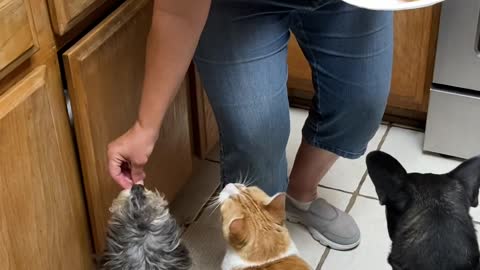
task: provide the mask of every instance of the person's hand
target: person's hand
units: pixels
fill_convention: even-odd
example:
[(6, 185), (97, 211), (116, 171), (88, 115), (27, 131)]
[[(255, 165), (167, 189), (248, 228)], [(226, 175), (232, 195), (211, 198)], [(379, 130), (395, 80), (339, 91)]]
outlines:
[(142, 127), (139, 122), (136, 122), (128, 131), (108, 145), (108, 160), (109, 172), (112, 178), (121, 186), (126, 189), (131, 187), (134, 183), (141, 183), (144, 179), (146, 175), (144, 171), (144, 168), (154, 148), (157, 137), (157, 132)]

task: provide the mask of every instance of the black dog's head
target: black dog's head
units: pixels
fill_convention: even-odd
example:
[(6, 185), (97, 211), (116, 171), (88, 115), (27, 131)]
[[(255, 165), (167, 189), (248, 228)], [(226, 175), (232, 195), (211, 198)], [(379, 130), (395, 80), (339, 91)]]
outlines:
[(477, 240), (472, 220), (469, 214), (469, 207), (477, 207), (480, 183), (480, 156), (466, 161), (447, 174), (430, 174), (408, 173), (396, 159), (382, 151), (374, 151), (367, 155), (367, 162), (368, 172), (375, 186), (381, 204), (386, 206), (386, 212), (389, 235), (392, 241), (392, 249), (388, 260), (394, 270), (470, 270), (479, 269), (479, 253)]

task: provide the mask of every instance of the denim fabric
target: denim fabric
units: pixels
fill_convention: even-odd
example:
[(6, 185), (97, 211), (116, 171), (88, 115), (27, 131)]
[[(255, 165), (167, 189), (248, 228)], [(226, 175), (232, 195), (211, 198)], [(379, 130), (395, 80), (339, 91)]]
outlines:
[(213, 0), (211, 11), (194, 58), (219, 125), (221, 140), (221, 174), (223, 183), (236, 182), (246, 177), (271, 195), (286, 190), (288, 181), (287, 163), (285, 150), (290, 131), (289, 106), (286, 83), (288, 77), (287, 48), (290, 32), (295, 35), (312, 69), (313, 81), (316, 91), (310, 111), (302, 132), (307, 143), (346, 158), (357, 158), (364, 154), (368, 143), (378, 128), (385, 108), (390, 86), (392, 63), (393, 37), (393, 17), (391, 12), (370, 11), (354, 7), (338, 0)]

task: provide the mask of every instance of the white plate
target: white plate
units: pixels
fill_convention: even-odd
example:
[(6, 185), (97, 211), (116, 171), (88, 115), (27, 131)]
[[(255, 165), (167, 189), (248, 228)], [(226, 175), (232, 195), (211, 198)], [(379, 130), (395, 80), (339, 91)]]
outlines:
[[(342, 0), (345, 2), (355, 6), (367, 9), (376, 10), (388, 10), (392, 11), (403, 10), (416, 9), (431, 6), (438, 3), (444, 0)], [(453, 0), (456, 1), (461, 1), (459, 0)]]

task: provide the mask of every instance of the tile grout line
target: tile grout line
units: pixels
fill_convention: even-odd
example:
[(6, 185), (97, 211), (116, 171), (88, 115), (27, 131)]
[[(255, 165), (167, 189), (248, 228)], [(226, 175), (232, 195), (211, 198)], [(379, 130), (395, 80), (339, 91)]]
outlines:
[(408, 130), (420, 132), (425, 132), (425, 129), (423, 128), (419, 128), (406, 125), (399, 124), (393, 123), (391, 123), (391, 127), (406, 129)]
[[(353, 204), (355, 203), (357, 197), (360, 196), (365, 197), (360, 194), (360, 192), (362, 187), (368, 175), (368, 170), (366, 170), (357, 188), (353, 194), (348, 206), (347, 207), (347, 213), (353, 208)], [(377, 150), (381, 150), (382, 147), (389, 133), (391, 128), (392, 128), (392, 124), (390, 124), (381, 139), (376, 149)]]
[[(360, 190), (368, 175), (368, 171), (366, 170), (362, 177), (358, 186), (354, 192), (353, 193), (347, 206), (345, 210), (346, 213), (349, 213), (353, 207), (354, 203), (355, 203), (357, 198), (360, 194)], [(331, 250), (328, 246), (322, 256), (320, 261), (316, 268), (316, 270), (321, 270), (321, 269), (327, 258)], [(376, 150), (380, 150), (384, 143), (392, 126), (391, 122), (387, 127), (387, 129), (382, 137), (382, 138), (377, 147)]]
[(215, 195), (216, 194), (219, 192), (221, 186), (219, 183), (217, 187), (214, 191), (209, 197), (207, 201), (203, 204), (200, 210), (191, 222), (183, 224), (183, 229), (181, 235), (183, 236), (187, 231), (189, 227), (193, 224), (198, 221), (198, 220), (201, 216), (203, 214)]
[[(380, 150), (386, 138), (387, 134), (392, 126), (392, 123), (388, 123), (384, 124), (383, 123), (381, 124), (387, 126), (387, 128), (378, 145), (376, 149), (376, 150)], [(326, 186), (319, 183), (318, 187), (320, 187), (326, 189), (337, 191), (350, 195), (353, 195), (355, 191), (352, 192), (348, 191), (338, 188)], [(377, 198), (366, 195), (358, 194), (360, 196), (368, 198), (377, 200)], [(362, 174), (361, 180), (363, 179), (363, 175)]]
[(190, 223), (192, 224), (199, 220), (200, 216), (205, 212), (206, 208), (208, 208), (209, 204), (211, 203), (214, 198), (216, 194), (220, 192), (221, 186), (219, 183), (217, 187), (212, 193), (209, 197), (209, 198), (202, 207), (200, 211), (198, 213), (194, 218), (192, 222)]
[[(346, 212), (349, 213), (351, 209), (352, 209), (357, 197), (360, 195), (360, 192), (363, 185), (368, 175), (368, 170), (366, 170), (362, 177), (358, 186), (354, 192), (353, 191), (352, 197), (348, 205), (347, 204)], [(380, 150), (382, 147), (388, 135), (391, 128), (392, 128), (392, 124), (390, 123), (388, 126), (386, 131), (379, 143), (376, 149), (376, 150)]]
[(346, 191), (338, 188), (330, 187), (319, 184), (318, 187), (330, 190), (336, 191), (350, 195), (352, 195), (352, 192)]
[(374, 197), (368, 195), (358, 194), (359, 197), (363, 197), (364, 198), (373, 200), (378, 201), (378, 199)]
[(323, 254), (322, 255), (322, 256), (319, 263), (318, 264), (316, 268), (316, 270), (321, 270), (322, 267), (327, 258), (327, 256), (328, 256), (330, 252), (330, 248), (327, 247)]
[[(198, 220), (208, 206), (214, 196), (217, 192), (219, 192), (220, 185), (219, 183), (216, 189), (210, 194), (206, 202), (202, 205), (200, 209), (193, 219), (190, 222), (182, 224), (181, 229), (181, 236), (182, 236), (187, 232), (188, 228)], [(207, 158), (203, 159), (203, 160), (215, 164), (219, 164), (220, 162)]]

